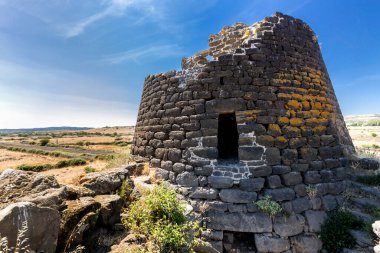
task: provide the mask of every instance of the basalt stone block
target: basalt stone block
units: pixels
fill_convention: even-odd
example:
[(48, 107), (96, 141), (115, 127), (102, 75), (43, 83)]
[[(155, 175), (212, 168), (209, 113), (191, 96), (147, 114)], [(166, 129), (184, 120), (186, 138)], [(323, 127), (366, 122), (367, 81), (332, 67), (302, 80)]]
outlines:
[(203, 128), (210, 128), (217, 129), (218, 127), (218, 120), (216, 119), (205, 119), (200, 121), (202, 129)]
[(260, 191), (264, 186), (265, 179), (263, 178), (254, 178), (252, 179), (241, 179), (240, 181), (239, 188), (244, 191)]
[(323, 161), (312, 161), (308, 164), (310, 164), (311, 169), (316, 170), (322, 170), (324, 168), (324, 164)]
[(264, 146), (268, 147), (272, 147), (274, 144), (274, 138), (272, 136), (268, 135), (259, 135), (261, 136), (257, 136), (257, 140), (256, 140), (258, 144)]
[(272, 166), (272, 174), (276, 174), (279, 175), (289, 173), (291, 170), (290, 166), (280, 165), (275, 165), (277, 166)]
[(172, 167), (172, 170), (177, 173), (180, 173), (184, 171), (185, 169), (185, 164), (181, 163), (174, 163)]
[(298, 196), (299, 196), (303, 197), (307, 195), (307, 192), (306, 185), (302, 184), (297, 184), (299, 185), (294, 186), (294, 190)]
[(154, 136), (155, 138), (160, 140), (164, 140), (168, 138), (168, 134), (164, 132), (158, 132), (154, 134)]
[(255, 234), (255, 244), (258, 251), (259, 252), (266, 252), (277, 253), (284, 252), (288, 250), (290, 250), (290, 245), (289, 240), (285, 238), (277, 237), (271, 235), (259, 234)]
[(211, 175), (213, 171), (213, 167), (211, 166), (204, 166), (200, 167), (195, 167), (194, 170), (195, 175), (202, 176), (209, 176)]
[(213, 200), (217, 198), (219, 192), (218, 191), (218, 190), (210, 188), (197, 187), (192, 193), (190, 193), (189, 197), (193, 199), (200, 199)]
[(298, 157), (298, 153), (296, 149), (284, 149), (282, 153), (282, 157), (283, 161), (287, 163), (288, 164), (292, 163), (296, 161), (297, 161)]
[(341, 166), (341, 164), (339, 160), (340, 159), (325, 159), (325, 168), (328, 169), (337, 168)]
[(322, 197), (322, 201), (323, 209), (327, 211), (330, 211), (336, 209), (338, 205), (335, 197), (331, 195), (327, 195)]
[(256, 122), (260, 124), (271, 124), (276, 123), (277, 119), (277, 117), (273, 116), (257, 116)]
[(289, 141), (289, 146), (291, 149), (295, 149), (305, 146), (307, 142), (307, 139), (304, 137), (300, 137), (302, 138), (291, 138)]
[(232, 187), (234, 183), (233, 179), (229, 177), (219, 176), (210, 176), (209, 178), (208, 176), (208, 181), (211, 186), (211, 187), (221, 189), (226, 188), (230, 188)]
[(283, 215), (274, 217), (274, 221), (273, 224), (274, 232), (282, 237), (288, 237), (297, 235), (303, 232), (304, 227), (305, 223), (305, 218), (301, 215), (297, 214), (293, 214), (288, 217), (283, 216)]
[(168, 159), (174, 162), (176, 162), (180, 161), (182, 157), (182, 153), (180, 149), (169, 149), (168, 154)]
[(361, 160), (360, 158), (358, 162), (362, 169), (373, 170), (377, 170), (379, 167), (379, 163), (376, 159), (366, 158), (362, 158)]
[(312, 209), (312, 205), (308, 197), (304, 197), (302, 198), (296, 198), (296, 199), (292, 201), (293, 211), (296, 213), (302, 213), (304, 211)]
[(185, 134), (184, 131), (173, 131), (169, 133), (169, 138), (173, 139), (182, 140), (185, 138)]
[(217, 147), (218, 143), (218, 140), (216, 136), (206, 136), (208, 137), (203, 137), (202, 139), (202, 143), (204, 147)]
[(257, 196), (258, 195), (254, 192), (248, 192), (237, 189), (222, 189), (219, 194), (219, 198), (220, 197), (222, 201), (230, 203), (250, 203), (256, 200)]
[(246, 105), (244, 99), (240, 98), (230, 98), (228, 99), (217, 99), (211, 100), (206, 102), (206, 113), (210, 113), (214, 112), (219, 113), (232, 113), (236, 111), (241, 111), (246, 110)]
[(161, 161), (161, 168), (166, 170), (170, 171), (172, 170), (173, 162), (171, 161)]
[(239, 147), (239, 159), (242, 160), (259, 160), (262, 158), (264, 151), (265, 150), (261, 147), (257, 147), (253, 146), (255, 147)]
[(214, 159), (218, 158), (218, 149), (214, 147), (196, 147), (198, 148), (193, 148), (192, 151), (195, 155), (203, 158)]
[(302, 172), (304, 172), (308, 170), (309, 168), (309, 164), (303, 164), (299, 163), (301, 164), (292, 164), (291, 167), (293, 171)]
[(301, 130), (299, 128), (290, 126), (286, 126), (282, 127), (282, 132), (285, 137), (289, 138), (293, 138), (301, 136)]
[(281, 182), (281, 178), (277, 175), (272, 175), (267, 178), (267, 183), (268, 187), (273, 189), (283, 187), (282, 183)]
[(322, 135), (320, 138), (321, 145), (324, 146), (328, 146), (333, 145), (335, 141), (335, 137), (332, 135)]
[(285, 185), (288, 186), (293, 186), (302, 183), (303, 180), (301, 174), (298, 172), (289, 172), (289, 173), (281, 175), (282, 180)]
[(300, 154), (302, 159), (304, 159), (308, 161), (315, 160), (317, 160), (318, 156), (318, 150), (313, 148), (304, 147), (300, 149)]
[(251, 171), (252, 176), (257, 177), (261, 177), (270, 175), (272, 172), (272, 168), (273, 167), (264, 165), (265, 166), (253, 166), (249, 167), (250, 173)]
[(320, 239), (315, 235), (308, 235), (304, 234), (306, 235), (298, 235), (294, 237), (290, 238), (293, 246), (293, 252), (296, 253), (306, 253), (304, 252), (311, 253), (317, 253), (321, 251), (322, 247), (322, 243)]
[(277, 165), (281, 163), (281, 159), (280, 150), (278, 148), (274, 148), (270, 147), (266, 149), (264, 155), (265, 153), (265, 159), (268, 165)]
[(281, 188), (279, 189), (267, 189), (266, 188), (265, 193), (271, 195), (273, 200), (275, 201), (279, 201), (292, 200), (295, 198), (295, 193), (293, 189), (289, 188)]
[(304, 179), (306, 184), (316, 184), (321, 182), (322, 181), (321, 176), (318, 171), (306, 171), (304, 175)]
[(325, 220), (327, 219), (327, 215), (326, 212), (322, 211), (312, 211), (310, 210), (305, 212), (305, 216), (308, 224), (309, 230), (310, 232), (319, 233), (321, 232), (321, 225), (324, 224)]
[(218, 212), (214, 211), (209, 213), (207, 228), (211, 229), (227, 231), (236, 232), (259, 233), (263, 233), (272, 232), (272, 222), (269, 216), (265, 214), (261, 213), (240, 213), (242, 212), (232, 213)]
[(191, 172), (184, 172), (180, 174), (179, 174), (176, 179), (177, 184), (181, 186), (188, 187), (193, 187), (198, 186), (198, 180), (197, 176), (193, 175), (195, 174)]

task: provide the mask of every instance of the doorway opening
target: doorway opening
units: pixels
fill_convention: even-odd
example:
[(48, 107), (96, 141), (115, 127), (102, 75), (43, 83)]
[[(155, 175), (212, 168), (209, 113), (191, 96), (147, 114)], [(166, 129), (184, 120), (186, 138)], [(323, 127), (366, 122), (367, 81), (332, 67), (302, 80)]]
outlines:
[(219, 159), (232, 160), (238, 160), (238, 143), (239, 135), (237, 129), (236, 117), (234, 113), (227, 114), (220, 114), (218, 122), (218, 149)]

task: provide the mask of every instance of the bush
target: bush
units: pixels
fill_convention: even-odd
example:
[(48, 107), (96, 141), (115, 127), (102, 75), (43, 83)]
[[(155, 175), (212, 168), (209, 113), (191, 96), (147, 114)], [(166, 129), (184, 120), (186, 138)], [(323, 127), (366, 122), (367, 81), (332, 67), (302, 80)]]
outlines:
[(15, 168), (19, 170), (28, 171), (39, 172), (48, 170), (53, 168), (53, 165), (48, 164), (42, 165), (29, 165), (23, 164), (18, 166)]
[(50, 140), (46, 138), (42, 139), (38, 142), (40, 142), (40, 146), (46, 146), (49, 142)]
[(57, 163), (55, 167), (58, 168), (68, 167), (72, 166), (76, 166), (85, 165), (86, 163), (87, 162), (83, 159), (79, 158), (74, 158), (72, 159), (60, 161)]
[(322, 224), (320, 237), (326, 250), (331, 253), (338, 253), (342, 252), (343, 248), (353, 248), (356, 243), (355, 239), (349, 232), (350, 229), (359, 229), (363, 228), (364, 224), (363, 222), (359, 220), (347, 211), (339, 210), (331, 212), (323, 225)]
[(191, 252), (193, 247), (198, 244), (201, 231), (200, 227), (194, 222), (188, 221), (185, 215), (185, 208), (181, 205), (177, 199), (175, 190), (170, 189), (164, 186), (159, 186), (143, 195), (139, 200), (131, 204), (128, 214), (128, 216), (123, 222), (129, 229), (136, 233), (145, 235), (151, 243), (153, 243), (155, 249), (151, 251), (166, 252)]
[(265, 195), (262, 199), (256, 202), (257, 207), (258, 205), (259, 210), (267, 214), (272, 217), (273, 217), (280, 213), (282, 210), (281, 206), (277, 202), (273, 201), (271, 196), (269, 195)]
[(85, 173), (91, 173), (96, 172), (96, 169), (90, 166), (86, 166), (84, 169)]
[(365, 184), (371, 186), (380, 186), (380, 174), (375, 175), (361, 176), (357, 177), (356, 181), (360, 183)]
[(371, 137), (377, 137), (377, 134), (375, 133), (370, 134), (373, 136)]

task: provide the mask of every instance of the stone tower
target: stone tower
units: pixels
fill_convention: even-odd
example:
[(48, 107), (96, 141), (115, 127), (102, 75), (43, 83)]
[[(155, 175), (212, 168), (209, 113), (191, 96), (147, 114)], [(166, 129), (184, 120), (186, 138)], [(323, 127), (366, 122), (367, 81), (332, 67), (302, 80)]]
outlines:
[[(322, 245), (316, 235), (320, 230), (320, 224), (326, 216), (326, 211), (336, 208), (342, 200), (339, 195), (345, 188), (345, 168), (354, 148), (346, 127), (314, 33), (303, 21), (280, 13), (276, 14), (250, 26), (240, 23), (224, 28), (217, 34), (209, 36), (209, 49), (182, 60), (182, 70), (147, 76), (145, 80), (132, 149), (132, 154), (135, 158), (149, 160), (152, 170), (163, 179), (179, 186), (196, 211), (206, 203), (208, 207), (207, 221), (209, 248), (207, 252), (231, 252), (235, 249), (245, 252), (318, 252)], [(280, 204), (287, 215), (273, 218), (259, 211), (255, 202), (266, 195), (271, 195), (273, 200)], [(317, 195), (311, 196), (311, 188)]]

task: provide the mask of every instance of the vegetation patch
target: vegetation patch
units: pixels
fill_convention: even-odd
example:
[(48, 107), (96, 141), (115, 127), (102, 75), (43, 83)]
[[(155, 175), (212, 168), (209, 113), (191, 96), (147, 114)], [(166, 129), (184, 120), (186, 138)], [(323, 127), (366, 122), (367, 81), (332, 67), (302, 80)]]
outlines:
[(357, 177), (356, 181), (360, 183), (365, 184), (371, 186), (380, 186), (380, 174), (375, 175), (361, 176)]
[(275, 202), (277, 201), (272, 200), (272, 197), (269, 195), (265, 195), (262, 199), (256, 202), (257, 207), (258, 205), (259, 210), (267, 214), (271, 217), (273, 217), (282, 212), (282, 208), (279, 203)]
[(185, 215), (185, 207), (177, 200), (176, 191), (165, 186), (159, 186), (151, 191), (145, 192), (140, 199), (132, 203), (128, 211), (128, 216), (123, 222), (128, 229), (137, 234), (144, 235), (148, 241), (145, 252), (193, 252), (194, 246), (200, 244), (200, 239), (201, 229), (196, 222), (189, 221)]
[(365, 224), (347, 211), (341, 210), (337, 210), (329, 213), (328, 217), (323, 225), (322, 224), (320, 237), (327, 252), (334, 253), (341, 253), (344, 248), (353, 248), (356, 243), (355, 239), (349, 232), (350, 229), (364, 229)]
[(16, 169), (20, 170), (29, 171), (39, 172), (48, 170), (56, 168), (61, 168), (75, 166), (85, 165), (86, 163), (87, 162), (83, 159), (77, 158), (73, 159), (72, 159), (61, 161), (59, 162), (54, 165), (49, 164), (37, 165), (27, 165), (25, 164), (17, 166)]

